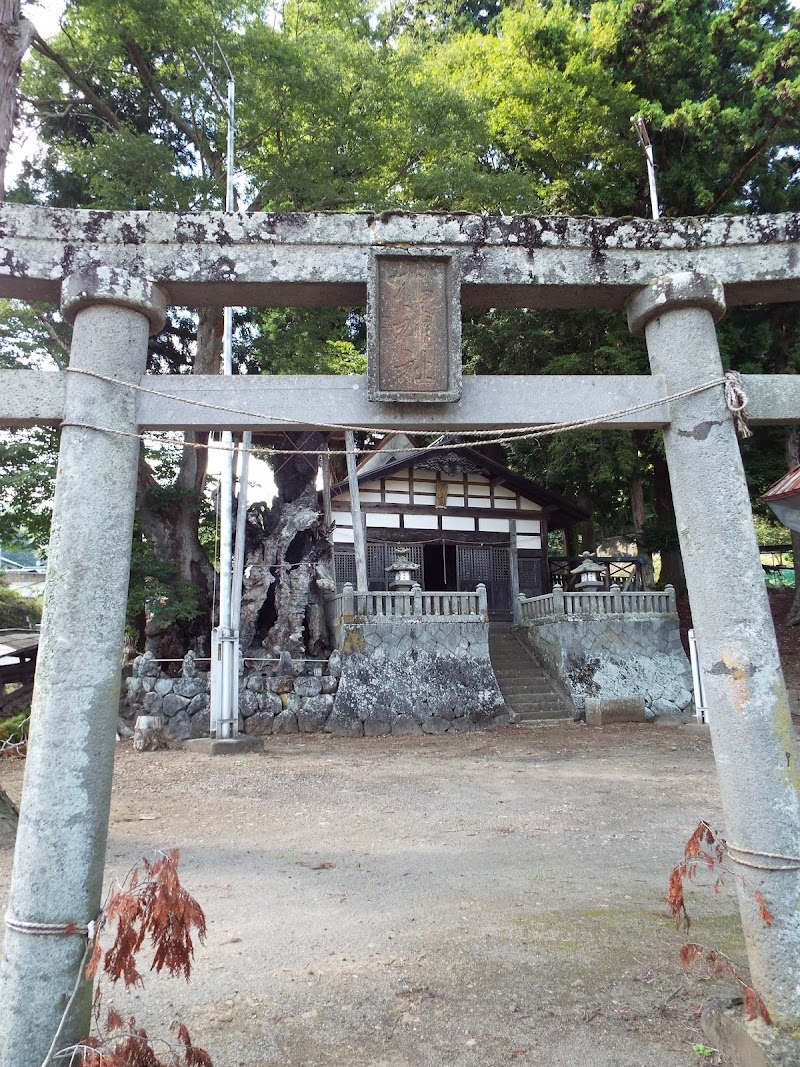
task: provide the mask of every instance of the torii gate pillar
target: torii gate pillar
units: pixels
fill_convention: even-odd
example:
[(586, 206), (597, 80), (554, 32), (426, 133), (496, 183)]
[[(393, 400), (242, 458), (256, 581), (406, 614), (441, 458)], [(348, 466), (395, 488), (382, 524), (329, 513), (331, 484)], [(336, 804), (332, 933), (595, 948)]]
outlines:
[[(83, 428), (80, 423), (137, 434), (136, 393), (78, 374), (69, 374), (58, 462), (43, 623), (0, 982), (0, 1066), (5, 1067), (40, 1067), (75, 985), (86, 943), (85, 926), (98, 915), (101, 899), (120, 686), (120, 651), (123, 641), (139, 450), (139, 440)], [(138, 383), (146, 368), (148, 334), (164, 326), (166, 302), (161, 289), (118, 270), (105, 269), (64, 279), (61, 310), (74, 324), (70, 368), (91, 370), (122, 382)], [(91, 984), (84, 982), (59, 1038), (59, 1047), (70, 1046), (89, 1032)]]
[[(694, 625), (702, 655), (711, 737), (721, 790), (729, 855), (751, 884), (743, 889), (739, 879), (739, 902), (753, 983), (776, 1020), (796, 1023), (800, 1016), (800, 870), (774, 870), (788, 864), (767, 855), (800, 856), (800, 764), (776, 642), (741, 458), (731, 415), (719, 388), (672, 403), (670, 426), (664, 430), (665, 448)], [(645, 336), (652, 372), (663, 377), (668, 393), (678, 392), (723, 375), (714, 322), (725, 312), (723, 286), (712, 277), (687, 272), (660, 276), (628, 300), (628, 323), (634, 335)], [(761, 920), (754, 890), (761, 891), (775, 919), (769, 927)]]

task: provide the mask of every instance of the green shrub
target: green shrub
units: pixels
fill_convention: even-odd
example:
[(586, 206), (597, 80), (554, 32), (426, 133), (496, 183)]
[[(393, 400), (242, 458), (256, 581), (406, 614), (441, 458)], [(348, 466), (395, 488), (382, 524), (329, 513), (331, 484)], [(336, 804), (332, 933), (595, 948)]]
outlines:
[(23, 597), (13, 589), (9, 588), (4, 579), (0, 576), (0, 629), (30, 628), (40, 621), (41, 615), (41, 606), (38, 600)]
[(5, 741), (9, 741), (18, 742), (27, 739), (29, 726), (30, 708), (28, 707), (0, 723), (0, 742)]

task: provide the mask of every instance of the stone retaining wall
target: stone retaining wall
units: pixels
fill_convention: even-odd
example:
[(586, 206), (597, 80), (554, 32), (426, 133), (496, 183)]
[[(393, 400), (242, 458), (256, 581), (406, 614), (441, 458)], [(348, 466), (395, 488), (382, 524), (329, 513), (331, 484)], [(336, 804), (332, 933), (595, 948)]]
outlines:
[[(286, 654), (268, 669), (240, 671), (239, 731), (249, 735), (322, 731), (343, 736), (372, 736), (390, 733), (444, 733), (509, 722), (508, 713), (489, 659), (488, 624), (474, 615), (434, 621), (388, 618), (340, 626), (336, 629), (341, 651), (334, 651), (327, 662), (293, 660)], [(191, 651), (184, 659), (179, 677), (168, 676), (150, 652), (138, 657), (123, 687), (121, 715), (130, 722), (140, 715), (164, 715), (165, 732), (172, 741), (208, 736), (210, 718), (209, 673), (199, 670)]]
[(342, 675), (327, 730), (349, 736), (372, 736), (391, 733), (442, 733), (508, 723), (509, 716), (489, 659), (488, 624), (475, 615), (441, 620), (387, 618), (342, 625), (339, 635), (342, 654)]
[(596, 616), (557, 616), (526, 620), (521, 627), (521, 631), (554, 677), (566, 683), (578, 712), (583, 714), (586, 697), (613, 700), (640, 697), (644, 699), (648, 718), (681, 713), (693, 705), (690, 663), (681, 644), (677, 615), (668, 614), (626, 614)]

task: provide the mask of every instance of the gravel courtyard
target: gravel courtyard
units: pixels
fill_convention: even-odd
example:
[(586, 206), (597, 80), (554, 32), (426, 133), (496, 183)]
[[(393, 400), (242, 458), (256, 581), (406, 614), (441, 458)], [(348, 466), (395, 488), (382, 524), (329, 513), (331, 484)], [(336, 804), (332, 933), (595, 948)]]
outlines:
[[(600, 729), (567, 724), (539, 728), (509, 727), (461, 735), (345, 740), (319, 735), (268, 738), (263, 754), (215, 758), (179, 751), (139, 754), (119, 743), (107, 865), (108, 877), (122, 877), (138, 859), (168, 846), (180, 848), (182, 880), (206, 910), (210, 936), (198, 950), (192, 982), (149, 977), (136, 997), (108, 989), (105, 1001), (133, 1014), (152, 1033), (166, 1033), (171, 1020), (181, 1018), (218, 1067), (479, 1067), (514, 1063), (552, 1067), (671, 1067), (723, 1061), (699, 1057), (699, 1005), (733, 991), (700, 968), (684, 974), (677, 958), (682, 939), (665, 913), (664, 897), (669, 873), (699, 818), (719, 822), (719, 803), (709, 741), (689, 727), (623, 726)], [(693, 939), (721, 949), (744, 965), (744, 952), (732, 888), (716, 897), (708, 885), (692, 892)], [(6, 761), (0, 768), (5, 789), (18, 800), (24, 764)], [(0, 851), (0, 902), (4, 908), (12, 857)]]

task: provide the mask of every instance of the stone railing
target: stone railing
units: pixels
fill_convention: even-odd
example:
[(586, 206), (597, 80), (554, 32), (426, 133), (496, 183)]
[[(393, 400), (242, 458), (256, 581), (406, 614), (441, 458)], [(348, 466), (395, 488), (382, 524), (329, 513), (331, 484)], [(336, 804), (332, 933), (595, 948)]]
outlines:
[(488, 607), (486, 587), (481, 583), (474, 592), (425, 592), (415, 583), (410, 592), (358, 591), (349, 583), (345, 583), (341, 593), (327, 598), (325, 604), (326, 616), (331, 625), (339, 622), (350, 623), (367, 619), (416, 617), (431, 621), (468, 617), (477, 621), (488, 621)]
[(619, 586), (613, 585), (608, 591), (596, 592), (566, 592), (557, 584), (552, 593), (536, 597), (519, 596), (516, 620), (520, 623), (557, 616), (599, 616), (613, 614), (666, 614), (673, 615), (677, 612), (674, 587), (667, 585), (663, 591), (622, 591)]

